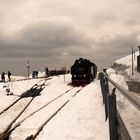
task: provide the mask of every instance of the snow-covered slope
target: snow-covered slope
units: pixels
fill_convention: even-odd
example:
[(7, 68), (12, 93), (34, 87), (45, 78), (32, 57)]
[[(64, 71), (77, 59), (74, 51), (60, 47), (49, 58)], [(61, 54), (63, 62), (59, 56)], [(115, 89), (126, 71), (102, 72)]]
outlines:
[[(134, 56), (134, 66), (133, 73), (134, 73), (132, 76), (132, 56), (131, 54), (123, 58), (116, 60), (112, 66), (110, 67), (113, 68), (115, 71), (115, 73), (122, 75), (128, 80), (132, 79), (135, 80), (140, 80), (140, 73), (138, 73), (136, 69), (137, 69), (137, 57), (139, 54), (139, 52), (135, 52), (133, 56)], [(109, 70), (110, 72), (110, 69)]]

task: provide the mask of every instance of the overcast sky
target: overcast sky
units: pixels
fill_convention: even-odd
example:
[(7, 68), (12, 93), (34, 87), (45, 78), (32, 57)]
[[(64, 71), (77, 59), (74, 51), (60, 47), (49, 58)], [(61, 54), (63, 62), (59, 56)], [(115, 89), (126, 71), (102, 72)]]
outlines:
[(27, 75), (27, 67), (26, 69), (27, 60), (30, 60), (31, 70), (36, 70), (43, 71), (47, 65), (50, 69), (57, 69), (66, 66), (69, 70), (69, 67), (73, 64), (74, 60), (80, 57), (87, 58), (94, 62), (98, 65), (100, 69), (106, 66), (110, 66), (114, 60), (124, 56), (131, 53), (131, 48), (133, 44), (135, 50), (138, 50), (137, 47), (140, 43), (140, 0), (73, 0), (75, 1), (64, 0), (0, 0), (0, 73), (3, 71), (7, 72), (9, 69), (15, 75)]

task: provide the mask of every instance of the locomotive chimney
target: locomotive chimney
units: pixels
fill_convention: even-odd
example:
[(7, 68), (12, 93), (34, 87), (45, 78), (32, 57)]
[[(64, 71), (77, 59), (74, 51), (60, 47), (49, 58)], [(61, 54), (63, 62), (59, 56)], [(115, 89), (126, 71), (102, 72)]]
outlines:
[(140, 72), (140, 46), (138, 46), (139, 50), (139, 55), (137, 57), (137, 71)]

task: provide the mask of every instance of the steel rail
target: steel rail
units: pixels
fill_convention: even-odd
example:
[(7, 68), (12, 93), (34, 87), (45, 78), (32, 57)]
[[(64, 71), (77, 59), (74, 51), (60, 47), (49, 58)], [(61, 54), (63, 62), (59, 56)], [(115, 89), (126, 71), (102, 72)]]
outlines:
[(127, 98), (140, 112), (140, 100), (134, 96), (133, 97), (132, 93), (122, 87), (117, 83), (114, 81), (108, 76), (104, 73), (103, 72), (104, 75), (111, 84), (113, 85), (121, 92), (123, 96)]
[[(33, 96), (27, 104), (23, 109), (22, 111), (21, 109), (21, 111), (14, 119), (7, 127), (4, 131), (4, 133), (3, 131), (0, 135), (0, 140), (3, 140), (7, 138), (12, 131), (10, 133), (10, 130), (13, 124), (22, 114), (27, 108), (29, 106), (36, 96)], [(33, 89), (33, 87), (37, 87), (35, 89), (38, 87), (41, 87), (39, 90), (40, 93), (47, 85), (46, 86), (44, 85), (47, 80), (45, 78), (45, 81), (41, 80), (34, 85), (31, 89)], [(44, 82), (40, 85), (38, 85), (40, 81), (42, 81)], [(20, 98), (18, 99), (23, 99), (24, 97), (24, 96)], [(42, 87), (43, 86), (45, 87)]]
[[(60, 106), (54, 113), (49, 116), (49, 118), (47, 118), (47, 119), (44, 123), (43, 121), (43, 125), (42, 123), (41, 125), (36, 132), (36, 133), (29, 136), (24, 140), (35, 140), (36, 138), (43, 129), (45, 125), (47, 125), (49, 121), (53, 119), (57, 114), (58, 112), (62, 110), (62, 108), (64, 108), (71, 99), (70, 98), (64, 102), (63, 105)], [(71, 95), (73, 96), (70, 96), (74, 98), (82, 89), (82, 88), (78, 90), (74, 95), (75, 96)], [(69, 91), (69, 90), (68, 89), (68, 91)]]
[(6, 139), (15, 129), (21, 125), (21, 123), (22, 123), (27, 119), (32, 116), (36, 113), (38, 112), (50, 104), (54, 101), (61, 97), (62, 96), (67, 93), (71, 90), (74, 88), (72, 88), (68, 90), (55, 98), (41, 107), (35, 111), (31, 113), (26, 117), (19, 122), (14, 125), (11, 129), (6, 132), (5, 132), (2, 134), (0, 134), (0, 140)]
[[(21, 96), (8, 106), (1, 111), (0, 112), (0, 116), (2, 114), (14, 105), (20, 100), (23, 98), (22, 95), (36, 86), (39, 82), (44, 81), (42, 79), (40, 80), (29, 89), (22, 93)], [(45, 80), (46, 80), (46, 79), (45, 78)]]
[(61, 111), (63, 107), (64, 108), (66, 105), (70, 100), (67, 100), (64, 104), (63, 102), (63, 106), (62, 104), (53, 114), (51, 114), (49, 118), (46, 119), (48, 120), (44, 120), (46, 121), (42, 124), (41, 125), (38, 129), (34, 135), (31, 135), (24, 140), (35, 140), (36, 138), (40, 133), (43, 129), (45, 125), (57, 115), (57, 113)]

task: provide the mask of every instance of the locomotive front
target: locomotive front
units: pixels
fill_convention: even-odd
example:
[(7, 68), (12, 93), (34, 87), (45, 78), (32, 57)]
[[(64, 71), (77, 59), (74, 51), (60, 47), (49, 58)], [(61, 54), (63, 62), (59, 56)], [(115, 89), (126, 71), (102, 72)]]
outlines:
[(82, 85), (88, 84), (92, 81), (93, 81), (96, 75), (94, 74), (96, 74), (94, 65), (93, 64), (95, 63), (92, 63), (88, 60), (86, 59), (80, 58), (76, 60), (74, 64), (73, 64), (71, 68), (72, 82), (73, 85), (79, 85), (77, 86)]

